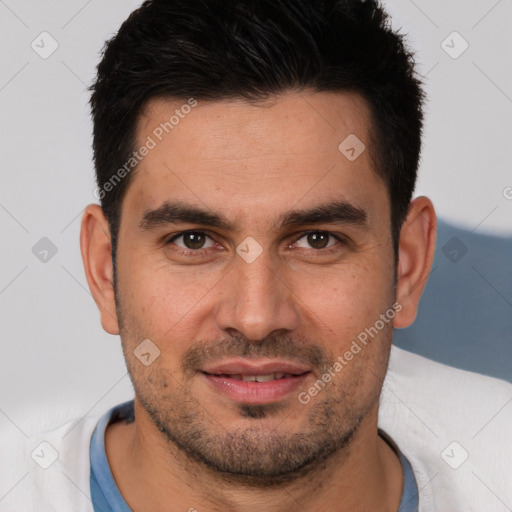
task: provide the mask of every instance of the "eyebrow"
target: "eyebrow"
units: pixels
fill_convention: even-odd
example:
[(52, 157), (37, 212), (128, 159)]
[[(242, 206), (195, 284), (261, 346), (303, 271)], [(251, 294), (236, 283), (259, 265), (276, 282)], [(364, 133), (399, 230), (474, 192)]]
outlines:
[[(273, 229), (278, 230), (285, 228), (316, 224), (349, 224), (363, 229), (367, 229), (367, 215), (365, 210), (346, 201), (334, 201), (318, 205), (310, 209), (298, 210), (293, 210), (286, 213), (273, 224)], [(147, 231), (170, 224), (189, 223), (224, 229), (228, 231), (236, 231), (236, 226), (224, 216), (198, 207), (180, 202), (172, 202), (166, 201), (159, 207), (144, 212), (139, 224), (140, 230)]]
[(205, 225), (212, 227), (222, 228), (228, 230), (234, 230), (234, 225), (221, 215), (190, 205), (179, 202), (173, 202), (166, 201), (162, 205), (155, 209), (145, 211), (139, 224), (140, 228), (145, 231), (153, 229), (160, 226), (169, 224), (186, 223)]
[(276, 229), (281, 229), (284, 227), (292, 227), (313, 224), (347, 224), (366, 229), (367, 227), (367, 215), (365, 210), (346, 201), (336, 201), (328, 203), (322, 204), (307, 210), (297, 210), (286, 213), (280, 221), (276, 225)]

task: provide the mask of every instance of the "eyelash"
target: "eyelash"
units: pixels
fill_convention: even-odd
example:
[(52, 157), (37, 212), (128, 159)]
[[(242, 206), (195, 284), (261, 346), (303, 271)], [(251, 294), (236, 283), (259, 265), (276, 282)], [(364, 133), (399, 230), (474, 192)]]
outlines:
[[(348, 240), (344, 237), (324, 230), (309, 230), (300, 233), (300, 235), (293, 240), (292, 244), (296, 243), (304, 237), (310, 234), (316, 233), (319, 234), (324, 234), (335, 239), (340, 244), (345, 246), (348, 244)], [(174, 235), (165, 242), (165, 245), (169, 245), (181, 237), (187, 234), (202, 234), (209, 238), (214, 242), (216, 241), (206, 231), (196, 230), (185, 230)], [(178, 254), (188, 256), (192, 255), (197, 256), (202, 256), (211, 248), (201, 249), (186, 249), (179, 247), (175, 249)], [(319, 255), (327, 255), (332, 253), (339, 249), (338, 244), (333, 245), (323, 249), (317, 249), (311, 248), (310, 250)]]

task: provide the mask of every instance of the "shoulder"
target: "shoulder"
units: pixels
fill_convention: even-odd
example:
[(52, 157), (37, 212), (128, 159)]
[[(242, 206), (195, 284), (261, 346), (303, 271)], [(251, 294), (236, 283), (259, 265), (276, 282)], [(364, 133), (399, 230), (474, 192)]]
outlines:
[(408, 427), (422, 434), (440, 435), (444, 432), (456, 434), (462, 438), (484, 436), (489, 432), (495, 440), (509, 438), (512, 424), (512, 384), (498, 379), (451, 367), (408, 352), (393, 346), (391, 353), (388, 371), (382, 389), (380, 418), (384, 421), (394, 421), (390, 416), (408, 420)]
[[(386, 382), (389, 386), (404, 388), (404, 393), (408, 388), (412, 395), (435, 404), (436, 408), (454, 400), (460, 405), (477, 404), (478, 408), (491, 408), (503, 401), (512, 400), (512, 384), (499, 379), (455, 368), (423, 357), (393, 346), (391, 352)], [(483, 396), (487, 399), (482, 401)]]
[[(37, 512), (73, 510), (80, 512), (92, 512), (89, 488), (90, 467), (89, 462), (89, 448), (91, 436), (100, 416), (94, 415), (65, 420), (60, 426), (55, 427), (55, 421), (66, 416), (65, 410), (56, 411), (53, 420), (49, 419), (47, 413), (40, 414), (37, 410), (25, 415), (22, 422), (0, 422), (0, 452), (2, 456), (2, 463), (0, 467), (0, 510), (22, 510), (26, 512)], [(53, 424), (49, 429), (44, 427)]]
[[(379, 427), (391, 436), (412, 464), (422, 492), (423, 502), (439, 508), (459, 510), (504, 510), (503, 503), (512, 503), (512, 492), (505, 476), (512, 473), (512, 444), (511, 440), (512, 410), (512, 385), (504, 381), (447, 366), (397, 348), (393, 347), (390, 358), (388, 373), (383, 385), (379, 415)], [(430, 510), (427, 505), (421, 510)]]

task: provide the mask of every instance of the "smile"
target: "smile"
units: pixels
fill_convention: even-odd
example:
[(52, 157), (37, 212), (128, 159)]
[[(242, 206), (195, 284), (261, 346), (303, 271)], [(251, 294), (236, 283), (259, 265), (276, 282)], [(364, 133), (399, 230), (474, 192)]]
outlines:
[(246, 382), (267, 382), (280, 379), (293, 377), (295, 375), (279, 372), (277, 373), (273, 373), (257, 375), (228, 374), (220, 375), (216, 375), (219, 377), (223, 377)]
[[(207, 384), (215, 393), (220, 394), (238, 403), (253, 404), (271, 404), (288, 398), (292, 393), (296, 393), (305, 387), (304, 382), (312, 372), (295, 366), (281, 364), (282, 368), (269, 372), (269, 367), (276, 364), (271, 362), (266, 369), (260, 367), (249, 367), (245, 364), (234, 364), (224, 365), (224, 368), (200, 372)], [(228, 365), (231, 369), (227, 369)]]

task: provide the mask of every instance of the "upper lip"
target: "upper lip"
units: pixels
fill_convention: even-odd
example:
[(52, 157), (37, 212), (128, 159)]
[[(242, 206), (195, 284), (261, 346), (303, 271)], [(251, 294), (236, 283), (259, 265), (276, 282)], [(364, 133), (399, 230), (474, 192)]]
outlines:
[(251, 376), (262, 375), (266, 375), (274, 373), (281, 373), (299, 375), (311, 370), (303, 365), (286, 361), (275, 360), (269, 361), (264, 361), (232, 360), (224, 362), (208, 365), (201, 369), (203, 372), (216, 375), (246, 375)]

